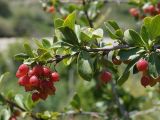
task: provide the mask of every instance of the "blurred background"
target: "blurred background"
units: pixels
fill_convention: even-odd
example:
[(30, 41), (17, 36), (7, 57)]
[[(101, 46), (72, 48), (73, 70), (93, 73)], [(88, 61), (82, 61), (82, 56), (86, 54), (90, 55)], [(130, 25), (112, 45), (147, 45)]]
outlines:
[[(0, 63), (0, 74), (9, 71), (9, 78), (8, 76), (1, 87), (0, 85), (0, 91), (5, 93), (8, 91), (14, 94), (20, 93), (18, 94), (28, 95), (29, 93), (24, 92), (23, 88), (19, 87), (17, 83), (17, 78), (15, 77), (15, 73), (18, 67), (21, 63), (14, 60), (14, 55), (25, 50), (23, 48), (23, 43), (26, 42), (33, 44), (33, 40), (46, 37), (53, 37), (53, 20), (54, 18), (52, 14), (43, 11), (41, 3), (37, 0), (0, 0)], [(42, 112), (47, 110), (52, 111), (58, 111), (62, 112), (66, 110), (64, 108), (68, 109), (69, 104), (75, 92), (77, 92), (81, 99), (82, 105), (82, 110), (88, 111), (107, 112), (108, 115), (113, 115), (110, 117), (116, 118), (118, 115), (118, 107), (115, 103), (113, 97), (110, 85), (106, 85), (103, 89), (95, 87), (95, 82), (87, 82), (82, 80), (77, 76), (76, 72), (76, 68), (73, 66), (67, 66), (67, 67), (61, 64), (57, 68), (61, 75), (61, 79), (59, 83), (56, 84), (57, 90), (55, 96), (51, 96), (45, 101), (41, 101), (35, 106), (34, 111)], [(131, 76), (132, 77), (121, 87), (117, 87), (118, 91), (122, 104), (124, 104), (127, 111), (130, 112), (141, 111), (149, 109), (160, 105), (159, 99), (160, 97), (158, 85), (154, 87), (149, 87), (145, 88), (140, 85), (140, 74)], [(112, 19), (116, 20), (123, 29), (132, 28), (138, 30), (140, 23), (137, 23), (129, 14), (128, 10), (131, 6), (125, 3), (117, 3), (111, 2), (104, 5), (103, 11), (99, 17), (95, 22), (96, 27), (103, 27), (103, 22)], [(138, 120), (159, 120), (159, 111), (154, 111), (147, 114), (138, 115), (132, 118)], [(87, 120), (92, 118), (84, 118), (80, 115), (77, 119), (81, 120), (82, 118)], [(125, 66), (123, 63), (122, 70)]]

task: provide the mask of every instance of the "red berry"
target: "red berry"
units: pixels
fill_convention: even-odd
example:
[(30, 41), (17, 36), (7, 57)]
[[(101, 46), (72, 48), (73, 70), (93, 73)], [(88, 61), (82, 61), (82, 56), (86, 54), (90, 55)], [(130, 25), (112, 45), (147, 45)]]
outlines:
[(55, 11), (55, 10), (54, 6), (50, 6), (48, 10), (49, 13), (54, 13)]
[(25, 75), (21, 74), (19, 70), (16, 72), (16, 77), (19, 78)]
[(33, 73), (31, 74), (35, 75), (40, 76), (43, 74), (43, 67), (41, 65), (37, 65), (33, 67), (32, 71)]
[(27, 76), (22, 76), (24, 77), (20, 77), (18, 81), (19, 85), (24, 86), (25, 86), (29, 84), (29, 77)]
[(148, 8), (150, 13), (154, 13), (156, 10), (156, 9), (154, 5), (150, 5)]
[(36, 92), (32, 94), (32, 99), (34, 102), (39, 100), (40, 96), (41, 95), (37, 92)]
[(49, 68), (45, 67), (43, 67), (43, 72), (44, 76), (47, 76), (45, 77), (50, 76), (51, 72), (51, 70)]
[(123, 62), (121, 61), (114, 56), (113, 55), (112, 60), (113, 64), (118, 65), (119, 65)]
[(148, 68), (148, 62), (146, 60), (142, 59), (140, 59), (136, 64), (136, 66), (139, 72), (140, 71), (146, 71)]
[(35, 86), (35, 87), (39, 85), (39, 78), (38, 80), (37, 76), (33, 75), (35, 76), (32, 76), (29, 80), (29, 84), (30, 82), (31, 86)]
[(131, 8), (129, 11), (132, 16), (137, 17), (139, 16), (139, 11), (135, 8)]
[(40, 93), (40, 98), (44, 100), (47, 100), (45, 99), (49, 96), (48, 95), (47, 93)]
[(143, 76), (141, 79), (141, 85), (145, 87), (151, 83), (151, 78), (148, 76)]
[(59, 74), (57, 72), (53, 72), (51, 75), (52, 81), (54, 82), (59, 81)]
[(19, 66), (18, 71), (22, 74), (26, 75), (28, 73), (29, 69), (28, 65), (24, 64), (23, 64)]
[(29, 70), (28, 75), (29, 76), (33, 76), (34, 75), (33, 70)]
[(56, 89), (54, 86), (53, 87), (48, 89), (47, 92), (49, 95), (53, 95), (55, 93)]
[(11, 120), (17, 120), (16, 116), (12, 116), (8, 119)]
[(34, 87), (30, 85), (26, 85), (28, 86), (23, 86), (25, 87), (25, 91), (28, 92), (29, 91), (33, 91), (34, 89)]
[(100, 77), (101, 81), (107, 83), (105, 82), (109, 82), (112, 78), (112, 74), (110, 72), (106, 71), (102, 72), (102, 73)]

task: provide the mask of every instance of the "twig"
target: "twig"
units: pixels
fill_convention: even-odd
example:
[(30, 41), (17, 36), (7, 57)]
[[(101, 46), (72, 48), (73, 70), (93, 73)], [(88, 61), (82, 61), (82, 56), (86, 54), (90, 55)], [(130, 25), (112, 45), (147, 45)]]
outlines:
[(151, 113), (156, 111), (160, 111), (160, 107), (154, 107), (152, 108), (147, 110), (136, 112), (131, 112), (128, 114), (132, 117), (134, 117), (142, 115)]
[(127, 45), (117, 45), (119, 46), (115, 46), (103, 48), (96, 48), (92, 49), (94, 48), (90, 49), (86, 49), (87, 52), (94, 52), (107, 51), (111, 51), (119, 49), (129, 48), (129, 46)]
[(86, 7), (86, 3), (85, 0), (82, 0), (83, 8), (84, 13), (88, 21), (91, 28), (93, 28), (94, 27), (93, 22), (89, 17), (88, 12), (85, 7)]
[(117, 93), (115, 85), (113, 81), (111, 83), (112, 86), (112, 90), (115, 97), (116, 103), (118, 106), (120, 110), (121, 115), (125, 118), (122, 119), (126, 120), (129, 120), (129, 115), (127, 111), (125, 110), (124, 106), (120, 103), (118, 93)]
[[(117, 45), (119, 46), (115, 46), (103, 48), (92, 48), (88, 49), (84, 48), (83, 50), (87, 52), (108, 52), (114, 50), (122, 49), (126, 48), (130, 48), (129, 47), (128, 45)], [(56, 62), (57, 63), (63, 60), (64, 59), (75, 56), (79, 54), (79, 52), (74, 53), (76, 54), (70, 55), (72, 54), (68, 54), (61, 56), (57, 55), (59, 56), (57, 56), (53, 59), (47, 61), (47, 63), (51, 63)]]
[[(98, 1), (106, 3), (128, 3), (128, 0), (118, 0), (120, 1), (114, 0), (90, 0), (90, 2)], [(78, 0), (60, 0), (61, 3), (82, 3), (82, 1)]]
[[(23, 108), (19, 106), (19, 105), (12, 101), (7, 99), (1, 94), (0, 95), (4, 101), (5, 102), (11, 106), (12, 106), (19, 109), (20, 110), (24, 112), (28, 112)], [(30, 113), (31, 117), (35, 119), (36, 120), (42, 120), (38, 118), (34, 113)]]
[(99, 117), (108, 118), (104, 113), (92, 112), (87, 112), (83, 111), (79, 112), (71, 111), (67, 111), (69, 112), (61, 113), (60, 116), (73, 115), (71, 116), (82, 115), (87, 115), (99, 118)]

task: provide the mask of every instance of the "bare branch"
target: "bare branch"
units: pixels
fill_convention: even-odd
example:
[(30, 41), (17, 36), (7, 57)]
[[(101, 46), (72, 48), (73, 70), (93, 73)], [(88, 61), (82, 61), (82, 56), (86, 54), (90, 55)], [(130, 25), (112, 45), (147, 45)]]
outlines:
[(160, 107), (154, 107), (152, 108), (147, 110), (136, 112), (131, 112), (129, 113), (131, 117), (134, 117), (147, 114), (157, 111), (160, 111)]

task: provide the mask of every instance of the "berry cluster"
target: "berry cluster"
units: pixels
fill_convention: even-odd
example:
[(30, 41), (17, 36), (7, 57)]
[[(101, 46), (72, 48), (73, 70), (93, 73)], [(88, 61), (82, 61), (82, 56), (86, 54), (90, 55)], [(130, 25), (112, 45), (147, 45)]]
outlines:
[(58, 81), (59, 81), (59, 74), (56, 72), (52, 72), (48, 67), (39, 65), (35, 65), (31, 70), (28, 65), (24, 64), (23, 64), (21, 65), (20, 65), (17, 72), (16, 73), (16, 77), (19, 78), (18, 82), (20, 86), (24, 86), (26, 92), (27, 91), (32, 91), (32, 100), (35, 101), (39, 101), (37, 100), (41, 99), (45, 100), (48, 96), (48, 95), (52, 95), (54, 94), (56, 89), (55, 88), (54, 83)]
[(132, 16), (137, 20), (142, 19), (147, 16), (154, 16), (158, 14), (160, 14), (160, 1), (157, 5), (147, 4), (149, 3), (144, 4), (144, 5), (141, 9), (135, 8), (131, 8), (129, 11)]
[(110, 82), (112, 78), (112, 74), (111, 73), (107, 71), (103, 71), (100, 76), (100, 80), (104, 83), (106, 83)]
[(145, 87), (149, 85), (152, 86), (153, 86), (157, 83), (155, 82), (158, 82), (157, 79), (153, 79), (150, 75), (149, 76), (147, 72), (148, 68), (148, 61), (144, 60), (145, 59), (140, 59), (136, 64), (137, 70), (143, 72), (143, 75), (141, 79), (141, 85)]

